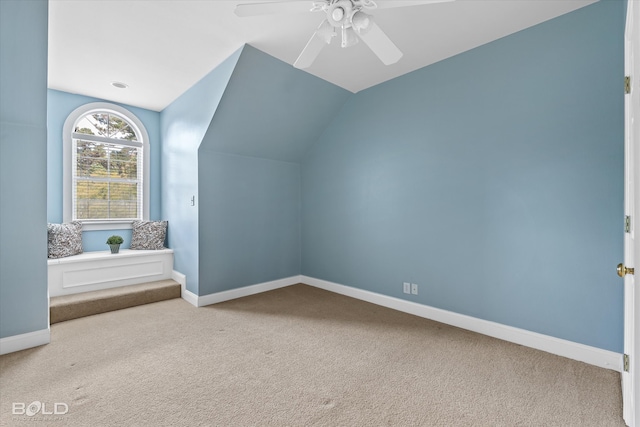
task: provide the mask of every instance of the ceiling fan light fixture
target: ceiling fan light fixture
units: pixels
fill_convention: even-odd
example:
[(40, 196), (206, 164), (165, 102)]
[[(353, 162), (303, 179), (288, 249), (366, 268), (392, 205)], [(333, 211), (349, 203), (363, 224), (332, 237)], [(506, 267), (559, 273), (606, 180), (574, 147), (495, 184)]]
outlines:
[(322, 12), (327, 16), (313, 34), (294, 63), (294, 67), (302, 69), (310, 67), (318, 56), (325, 45), (330, 43), (332, 38), (336, 36), (338, 27), (341, 31), (341, 46), (345, 48), (356, 44), (361, 40), (384, 65), (396, 64), (404, 55), (384, 31), (380, 28), (372, 17), (363, 11), (373, 9), (411, 6), (425, 4), (451, 2), (456, 0), (425, 0), (403, 1), (387, 1), (382, 5), (378, 5), (376, 0), (273, 0), (268, 2), (238, 4), (235, 11), (238, 16), (256, 16), (280, 12), (297, 12), (307, 10), (310, 2), (312, 5), (311, 12)]

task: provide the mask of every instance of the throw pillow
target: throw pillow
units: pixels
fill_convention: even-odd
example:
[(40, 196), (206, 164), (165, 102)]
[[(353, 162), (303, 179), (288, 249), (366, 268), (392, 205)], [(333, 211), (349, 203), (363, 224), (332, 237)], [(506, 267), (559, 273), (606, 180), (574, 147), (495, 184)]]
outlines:
[(48, 224), (48, 258), (53, 258), (51, 259), (66, 257), (78, 254), (83, 253), (82, 240), (82, 223), (78, 221), (72, 221), (74, 222), (59, 224)]
[(166, 221), (134, 221), (132, 224), (132, 236), (130, 249), (135, 250), (156, 250), (165, 249), (164, 245), (168, 222)]

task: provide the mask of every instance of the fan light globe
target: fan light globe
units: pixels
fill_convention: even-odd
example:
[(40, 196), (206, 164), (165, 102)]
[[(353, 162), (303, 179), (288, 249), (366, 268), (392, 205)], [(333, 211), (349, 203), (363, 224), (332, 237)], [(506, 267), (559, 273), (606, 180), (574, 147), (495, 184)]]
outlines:
[(355, 31), (359, 34), (365, 34), (369, 31), (372, 21), (372, 17), (364, 12), (358, 11), (353, 15), (352, 20), (352, 25)]
[(344, 17), (345, 11), (341, 7), (337, 7), (332, 11), (332, 15), (331, 15), (334, 21), (341, 21)]
[(338, 0), (333, 2), (323, 9), (327, 15), (327, 19), (331, 25), (338, 28), (343, 26), (348, 23), (349, 19), (353, 12), (353, 4), (351, 0)]

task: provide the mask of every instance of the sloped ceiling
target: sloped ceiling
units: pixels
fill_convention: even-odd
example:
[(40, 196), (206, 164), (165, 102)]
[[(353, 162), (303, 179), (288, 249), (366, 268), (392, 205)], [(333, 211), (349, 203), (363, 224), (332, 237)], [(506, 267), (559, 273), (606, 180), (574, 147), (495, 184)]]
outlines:
[[(184, 0), (143, 0), (125, 1), (103, 0), (49, 0), (49, 57), (48, 68), (50, 88), (99, 98), (160, 111), (246, 43), (251, 45), (289, 64), (294, 62), (323, 17), (320, 13), (299, 13), (240, 18), (233, 13), (237, 4), (265, 0), (206, 1)], [(377, 22), (405, 54), (397, 64), (384, 66), (363, 43), (343, 50), (336, 41), (325, 48), (308, 72), (352, 92), (356, 92), (566, 13), (591, 4), (597, 0), (458, 0), (454, 2), (372, 11)], [(110, 86), (113, 81), (126, 83), (129, 87), (123, 90)]]

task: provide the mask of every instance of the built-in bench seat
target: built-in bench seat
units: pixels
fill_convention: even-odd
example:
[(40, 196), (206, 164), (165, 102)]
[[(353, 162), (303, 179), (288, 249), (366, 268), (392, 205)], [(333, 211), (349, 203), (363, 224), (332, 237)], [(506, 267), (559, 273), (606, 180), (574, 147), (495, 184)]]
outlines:
[(109, 251), (88, 252), (68, 257), (48, 260), (48, 284), (50, 297), (60, 296), (143, 283), (170, 279), (173, 271), (173, 250), (169, 249), (155, 250), (137, 250), (121, 249), (119, 253), (113, 254)]

